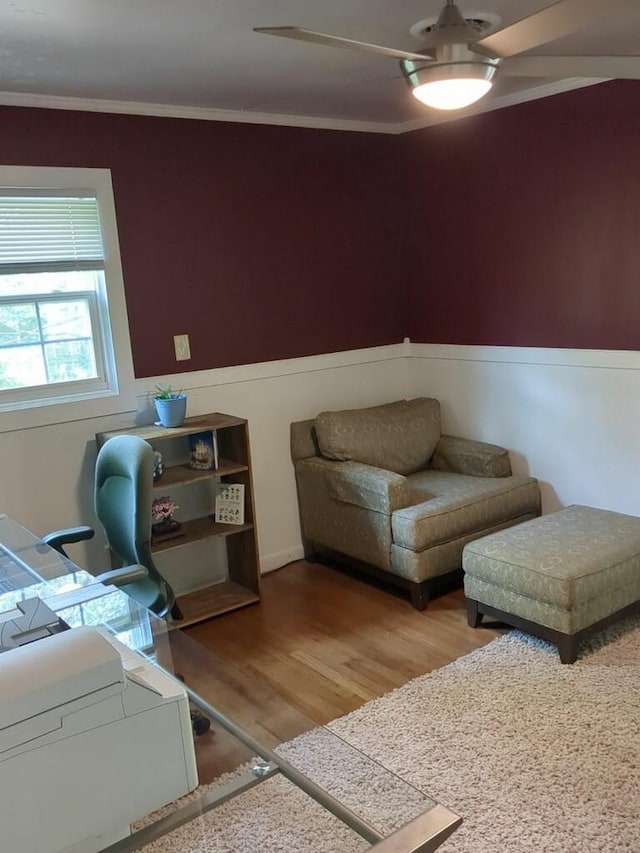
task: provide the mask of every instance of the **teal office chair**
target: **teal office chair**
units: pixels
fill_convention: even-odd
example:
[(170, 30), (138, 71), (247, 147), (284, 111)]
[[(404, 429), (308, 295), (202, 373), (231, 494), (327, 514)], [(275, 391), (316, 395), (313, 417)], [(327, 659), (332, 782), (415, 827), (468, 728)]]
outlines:
[[(103, 527), (111, 551), (123, 561), (124, 567), (97, 576), (97, 580), (120, 587), (131, 597), (160, 617), (170, 614), (176, 619), (181, 618), (173, 590), (154, 565), (150, 548), (153, 469), (154, 457), (153, 450), (147, 442), (135, 436), (117, 436), (112, 438), (100, 449), (96, 463), (94, 499), (96, 513)], [(94, 534), (92, 527), (81, 526), (52, 532), (42, 537), (44, 542), (66, 556), (65, 546), (92, 538)]]
[(151, 518), (154, 453), (149, 443), (135, 436), (124, 435), (112, 437), (103, 445), (98, 454), (95, 473), (95, 511), (103, 527), (111, 550), (127, 565), (139, 565), (146, 569), (146, 577), (121, 585), (125, 592), (157, 615), (164, 617), (170, 614), (175, 619), (182, 618), (173, 590), (154, 564), (150, 547), (152, 516)]

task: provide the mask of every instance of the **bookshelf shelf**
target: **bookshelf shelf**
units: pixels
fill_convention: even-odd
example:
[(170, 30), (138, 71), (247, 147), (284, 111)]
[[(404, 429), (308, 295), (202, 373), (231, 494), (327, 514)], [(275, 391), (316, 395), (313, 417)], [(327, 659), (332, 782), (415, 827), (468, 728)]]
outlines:
[(170, 550), (192, 542), (218, 537), (232, 536), (248, 530), (252, 530), (254, 525), (248, 524), (236, 525), (216, 523), (211, 515), (182, 522), (178, 535), (170, 539), (160, 539), (155, 542), (152, 536), (151, 550), (155, 553)]
[(242, 472), (247, 470), (247, 466), (230, 461), (231, 460), (220, 459), (218, 468), (214, 470), (199, 470), (190, 468), (188, 464), (181, 464), (166, 467), (163, 475), (160, 480), (154, 483), (153, 490), (158, 492), (177, 485), (186, 485), (193, 482), (215, 478), (219, 479), (231, 474)]
[[(226, 546), (227, 578), (222, 581), (218, 578), (208, 586), (182, 594), (177, 593), (177, 602), (184, 616), (175, 626), (184, 627), (260, 601), (260, 579), (249, 439), (247, 420), (230, 415), (214, 413), (185, 419), (181, 428), (169, 428), (153, 425), (96, 433), (98, 448), (114, 435), (131, 434), (144, 439), (164, 455), (178, 457), (178, 461), (167, 464), (162, 475), (153, 485), (153, 491), (158, 494), (199, 484), (204, 485), (204, 492), (198, 491), (198, 498), (202, 503), (195, 517), (182, 520), (178, 536), (152, 541), (151, 549), (153, 553), (171, 552), (178, 565), (188, 558), (188, 553), (181, 551), (194, 542), (222, 540)], [(207, 495), (206, 481), (243, 484), (244, 488), (244, 524), (215, 523), (214, 503)], [(188, 462), (187, 444), (190, 436), (209, 431), (214, 433), (219, 456), (217, 469), (193, 469)]]
[(210, 618), (212, 613), (219, 615), (226, 613), (259, 601), (259, 595), (243, 586), (232, 581), (224, 581), (179, 597), (178, 601), (184, 617), (179, 624), (184, 627), (198, 623)]

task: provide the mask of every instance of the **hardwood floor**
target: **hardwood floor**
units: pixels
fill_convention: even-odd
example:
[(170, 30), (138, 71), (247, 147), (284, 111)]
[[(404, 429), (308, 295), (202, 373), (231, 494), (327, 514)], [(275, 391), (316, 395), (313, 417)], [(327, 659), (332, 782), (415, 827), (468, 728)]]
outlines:
[[(177, 632), (172, 647), (189, 686), (269, 747), (345, 714), (422, 674), (444, 665), (492, 640), (499, 632), (491, 628), (468, 628), (462, 590), (456, 590), (432, 601), (426, 611), (416, 611), (402, 594), (382, 589), (329, 567), (298, 561), (263, 577), (263, 602)], [(201, 742), (201, 780), (214, 777), (249, 756), (239, 756), (220, 731), (210, 737), (210, 750)], [(181, 634), (196, 641), (198, 648), (187, 642), (181, 653)]]

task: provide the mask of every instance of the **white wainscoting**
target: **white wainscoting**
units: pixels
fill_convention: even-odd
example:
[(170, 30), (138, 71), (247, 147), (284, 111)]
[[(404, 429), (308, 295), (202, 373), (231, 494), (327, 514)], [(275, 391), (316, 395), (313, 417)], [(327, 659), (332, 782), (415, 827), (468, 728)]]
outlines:
[[(83, 523), (94, 524), (93, 501), (93, 473), (95, 462), (95, 432), (151, 422), (155, 416), (151, 396), (157, 382), (169, 383), (188, 392), (188, 416), (219, 410), (244, 417), (249, 420), (261, 565), (263, 571), (273, 570), (302, 555), (293, 469), (289, 453), (289, 426), (292, 421), (312, 417), (324, 409), (367, 406), (410, 395), (407, 368), (407, 344), (400, 343), (390, 346), (147, 379), (136, 381), (138, 412), (93, 418), (4, 433), (0, 445), (0, 509), (36, 533)], [(108, 566), (103, 537), (98, 537), (92, 543), (71, 547), (72, 555), (77, 562), (95, 569)]]
[(510, 449), (515, 473), (529, 473), (542, 481), (543, 511), (548, 512), (570, 504), (582, 504), (640, 515), (640, 352), (410, 344), (408, 362), (411, 393), (441, 399), (444, 431), (504, 445)]
[[(411, 344), (407, 342), (385, 347), (137, 380), (138, 423), (150, 422), (154, 415), (150, 396), (157, 382), (168, 382), (189, 392), (188, 415), (220, 410), (246, 417), (250, 424), (261, 568), (267, 572), (302, 556), (294, 479), (289, 454), (289, 423), (315, 415), (319, 410), (373, 405), (404, 397), (431, 395), (441, 400), (444, 431), (504, 445), (510, 449), (515, 473), (531, 473), (542, 482), (544, 512), (575, 502), (640, 515), (640, 353)], [(3, 433), (0, 443), (0, 509), (37, 533), (81, 523), (94, 524), (92, 500), (96, 431), (132, 426), (134, 415), (125, 413)], [(97, 569), (108, 565), (102, 537), (86, 546), (74, 546), (73, 557), (80, 563)]]

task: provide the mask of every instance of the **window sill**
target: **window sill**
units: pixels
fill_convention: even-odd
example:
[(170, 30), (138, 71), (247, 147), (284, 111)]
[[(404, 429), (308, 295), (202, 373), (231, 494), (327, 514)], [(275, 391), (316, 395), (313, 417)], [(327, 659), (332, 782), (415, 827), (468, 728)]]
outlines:
[(5, 433), (55, 425), (75, 421), (84, 420), (133, 412), (137, 412), (137, 400), (135, 392), (126, 392), (118, 395), (112, 395), (74, 402), (59, 402), (42, 406), (38, 406), (3, 412), (0, 416), (0, 433)]

